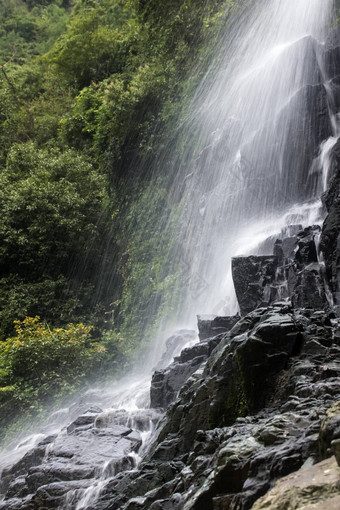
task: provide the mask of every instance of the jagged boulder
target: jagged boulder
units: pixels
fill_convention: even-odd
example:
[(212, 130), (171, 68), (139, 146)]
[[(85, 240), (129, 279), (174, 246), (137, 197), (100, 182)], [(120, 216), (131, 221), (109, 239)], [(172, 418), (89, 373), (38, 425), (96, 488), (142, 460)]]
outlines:
[(297, 274), (297, 277), (294, 290), (292, 296), (292, 303), (295, 308), (310, 308), (320, 310), (328, 306), (328, 303), (325, 291), (323, 268), (319, 263), (314, 263), (308, 265)]
[(173, 362), (164, 369), (155, 371), (152, 378), (150, 391), (151, 403), (151, 408), (161, 408), (166, 409), (175, 398), (178, 392), (193, 373), (205, 362), (222, 339), (224, 334), (231, 330), (237, 323), (240, 319), (239, 315), (229, 317), (207, 316), (198, 316), (198, 326), (200, 342), (190, 347), (184, 348), (179, 356), (175, 357)]
[(247, 257), (236, 257), (232, 259), (232, 272), (235, 289), (241, 313), (241, 315), (245, 315), (258, 307), (267, 305), (272, 301), (273, 297), (272, 292), (273, 288), (272, 284), (274, 283), (278, 266), (278, 259), (274, 256), (249, 256)]
[(159, 371), (155, 371), (152, 378), (150, 392), (151, 408), (161, 408), (166, 409), (175, 398), (178, 392), (193, 373), (204, 363), (221, 340), (224, 335), (218, 335), (210, 339), (196, 344), (189, 348), (185, 348), (178, 357), (175, 358), (174, 362), (165, 369)]
[[(191, 379), (183, 386), (180, 397), (187, 392), (185, 409), (173, 407), (172, 412), (178, 413), (176, 421), (180, 426), (182, 443), (187, 447), (191, 444), (198, 423), (202, 430), (217, 427), (221, 427), (233, 423), (237, 417), (250, 411), (254, 412), (263, 406), (267, 396), (274, 384), (275, 376), (285, 365), (292, 354), (298, 350), (301, 339), (300, 330), (290, 313), (280, 313), (280, 307), (275, 311), (257, 310), (240, 321), (230, 333), (225, 335), (219, 346), (213, 353), (204, 369), (203, 374), (199, 374), (197, 382)], [(238, 334), (243, 324), (247, 328), (247, 332)]]
[(240, 315), (234, 316), (198, 316), (198, 325), (199, 337), (200, 341), (207, 340), (205, 339), (211, 338), (223, 333), (230, 331), (235, 324), (240, 320)]
[(175, 398), (180, 389), (187, 380), (200, 366), (204, 362), (206, 358), (205, 356), (199, 356), (191, 360), (189, 360), (184, 363), (174, 363), (167, 369), (161, 371), (157, 371), (153, 374), (150, 391), (151, 405), (152, 408), (161, 408), (166, 409)]
[[(238, 257), (233, 259), (232, 264), (233, 277), (237, 296), (242, 314), (246, 314), (259, 307), (268, 305), (287, 298), (291, 299), (293, 304), (297, 308), (307, 308), (322, 309), (329, 306), (326, 285), (326, 277), (323, 265), (319, 260), (316, 239), (320, 236), (321, 228), (317, 225), (298, 230), (287, 228), (274, 242), (274, 236), (266, 240), (262, 245), (268, 248), (272, 246), (273, 256), (260, 256)], [(286, 232), (291, 237), (282, 237)], [(294, 236), (290, 235), (295, 232)]]

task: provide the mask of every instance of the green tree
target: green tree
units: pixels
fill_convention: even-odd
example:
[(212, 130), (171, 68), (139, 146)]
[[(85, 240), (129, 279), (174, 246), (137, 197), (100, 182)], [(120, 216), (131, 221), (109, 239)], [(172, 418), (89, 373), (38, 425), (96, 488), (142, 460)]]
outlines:
[(132, 13), (127, 10), (125, 3), (119, 0), (105, 0), (99, 3), (93, 2), (82, 2), (75, 10), (76, 15), (72, 16), (67, 32), (59, 38), (52, 50), (46, 57), (47, 61), (54, 65), (57, 73), (69, 83), (74, 84), (79, 89), (89, 85), (93, 81), (100, 81), (112, 74), (122, 72), (130, 52), (137, 39), (139, 27)]
[[(6, 296), (5, 288), (15, 288), (19, 303), (27, 296), (26, 306), (18, 307), (18, 315), (13, 317), (9, 311), (10, 302), (4, 303), (0, 315), (0, 331), (8, 333), (8, 324), (16, 318), (22, 318), (22, 314), (29, 314), (40, 305), (45, 310), (44, 300), (51, 301), (51, 282), (54, 281), (55, 298), (69, 295), (69, 301), (65, 300), (64, 304), (49, 312), (46, 317), (57, 319), (59, 324), (71, 319), (68, 310), (83, 317), (85, 302), (89, 307), (87, 286), (95, 285), (95, 279), (105, 235), (105, 216), (103, 208), (103, 202), (105, 198), (105, 181), (95, 170), (87, 159), (72, 150), (62, 152), (55, 148), (37, 149), (33, 143), (14, 145), (8, 155), (6, 167), (0, 175), (0, 212), (2, 220), (0, 226), (0, 287)], [(41, 293), (40, 298), (31, 288), (37, 284)], [(28, 288), (32, 294), (26, 296)]]

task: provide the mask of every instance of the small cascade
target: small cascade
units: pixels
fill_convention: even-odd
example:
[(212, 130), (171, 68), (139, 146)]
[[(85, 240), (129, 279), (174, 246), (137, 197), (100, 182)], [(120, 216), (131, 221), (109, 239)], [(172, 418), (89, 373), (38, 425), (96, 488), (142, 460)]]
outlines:
[[(137, 469), (149, 445), (156, 426), (163, 414), (163, 410), (150, 408), (150, 391), (151, 373), (121, 380), (119, 384), (96, 388), (92, 388), (81, 395), (67, 407), (52, 414), (48, 423), (41, 427), (41, 433), (29, 437), (23, 440), (14, 448), (1, 456), (0, 489), (4, 502), (0, 504), (1, 509), (6, 508), (7, 502), (14, 493), (25, 500), (27, 494), (43, 485), (45, 489), (44, 496), (53, 507), (62, 510), (85, 510), (91, 508), (97, 500), (119, 473)], [(156, 366), (160, 368), (170, 364), (183, 348), (190, 347), (198, 341), (196, 331), (180, 330), (172, 335), (166, 342), (166, 350)], [(22, 477), (23, 466), (28, 472)]]
[[(59, 506), (60, 510), (86, 510), (97, 501), (107, 485), (120, 472), (137, 468), (148, 445), (154, 429), (162, 415), (161, 411), (139, 408), (135, 408), (134, 395), (132, 399), (117, 409), (109, 409), (98, 415), (94, 423), (95, 430), (105, 431), (110, 427), (112, 440), (114, 440), (118, 431), (122, 436), (134, 441), (133, 449), (128, 452), (118, 449), (116, 453), (117, 457), (112, 457), (101, 465), (95, 472), (95, 478), (91, 481), (91, 485), (85, 488), (77, 488), (76, 490), (68, 492), (63, 503)], [(147, 393), (149, 393), (149, 382), (148, 380)]]

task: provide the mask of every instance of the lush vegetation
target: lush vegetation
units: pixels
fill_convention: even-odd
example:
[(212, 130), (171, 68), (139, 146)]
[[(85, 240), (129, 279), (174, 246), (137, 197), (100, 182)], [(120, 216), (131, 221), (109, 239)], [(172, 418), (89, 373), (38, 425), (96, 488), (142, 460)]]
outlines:
[(15, 328), (16, 336), (0, 342), (0, 425), (5, 426), (14, 417), (20, 413), (26, 417), (33, 415), (42, 410), (51, 393), (56, 400), (64, 397), (73, 389), (77, 389), (84, 380), (86, 375), (91, 374), (98, 365), (105, 352), (105, 348), (99, 344), (94, 344), (91, 340), (91, 326), (69, 324), (66, 328), (57, 328), (51, 329), (41, 322), (39, 317), (27, 318), (22, 321), (15, 321)]
[[(234, 4), (233, 0), (148, 0), (0, 0), (0, 371), (0, 411), (13, 418), (21, 408), (34, 414), (44, 403), (47, 395), (61, 396), (83, 384), (86, 368), (100, 365), (103, 371), (125, 365), (178, 302), (176, 267), (171, 265), (169, 255), (176, 240), (176, 225), (180, 204), (172, 204), (167, 198), (168, 175), (165, 160), (161, 166), (153, 163), (154, 157), (163, 147), (204, 66), (197, 64), (213, 44), (217, 28)], [(158, 221), (165, 209), (169, 211), (169, 221)], [(40, 316), (43, 322), (30, 318)]]

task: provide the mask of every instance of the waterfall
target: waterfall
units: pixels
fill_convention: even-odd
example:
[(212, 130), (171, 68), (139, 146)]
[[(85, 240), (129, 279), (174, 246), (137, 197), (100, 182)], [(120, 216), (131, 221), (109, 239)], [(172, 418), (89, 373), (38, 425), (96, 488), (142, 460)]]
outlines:
[[(338, 124), (328, 83), (329, 79), (324, 70), (324, 42), (331, 25), (333, 13), (333, 0), (260, 0), (246, 4), (220, 34), (214, 56), (190, 103), (186, 115), (163, 154), (159, 155), (157, 165), (162, 166), (169, 158), (169, 152), (181, 153), (181, 161), (165, 165), (172, 179), (168, 202), (181, 205), (180, 229), (176, 252), (172, 251), (173, 265), (182, 263), (182, 298), (177, 316), (178, 324), (194, 325), (197, 314), (229, 315), (238, 311), (230, 270), (231, 256), (255, 252), (267, 238), (281, 232), (284, 227), (293, 224), (309, 225), (322, 222), (323, 216), (320, 195), (327, 186), (331, 172), (330, 152), (337, 140)], [(150, 378), (143, 376), (127, 389), (119, 385), (107, 392), (98, 390), (92, 398), (89, 394), (83, 396), (82, 413), (94, 403), (101, 408), (91, 414), (119, 417), (119, 411), (126, 410), (126, 422), (119, 425), (139, 430), (133, 419), (134, 413), (141, 409), (150, 426), (139, 428), (145, 445), (159, 416), (149, 419), (147, 399)], [(89, 508), (104, 489), (108, 478), (114, 477), (103, 454), (100, 466), (88, 484), (69, 492), (62, 508), (76, 509)], [(69, 407), (63, 417), (51, 417), (51, 425), (3, 457), (3, 467), (13, 463), (49, 433), (55, 435), (44, 462), (61, 446), (67, 434), (64, 428), (71, 418)], [(138, 448), (128, 454), (133, 468), (138, 461)], [(84, 429), (84, 450), (92, 433)], [(142, 389), (142, 397), (136, 400), (136, 391)]]
[(175, 189), (183, 187), (186, 198), (181, 237), (181, 254), (187, 266), (187, 279), (192, 282), (195, 291), (187, 292), (184, 308), (188, 321), (197, 313), (227, 314), (236, 312), (230, 273), (230, 257), (236, 254), (246, 254), (260, 238), (279, 232), (284, 225), (292, 221), (304, 225), (323, 220), (319, 198), (326, 185), (329, 163), (327, 156), (337, 137), (327, 78), (324, 73), (324, 39), (331, 26), (333, 4), (332, 0), (268, 0), (253, 3), (228, 29), (219, 42), (219, 50), (197, 90), (189, 109), (189, 114), (181, 133), (181, 143), (186, 149), (184, 157), (185, 164), (181, 166), (174, 181)]

